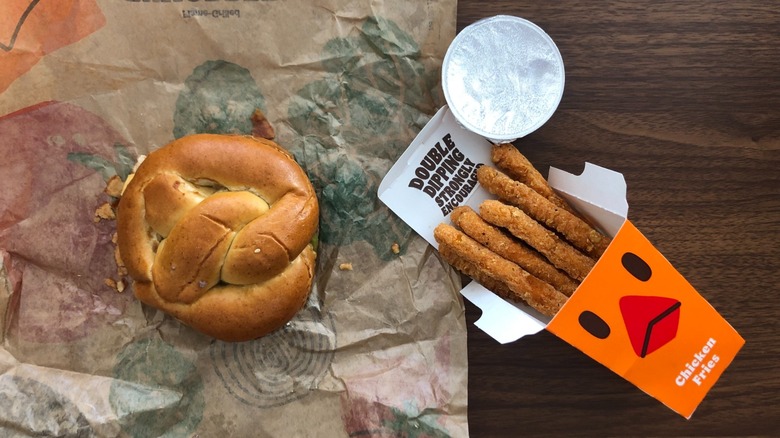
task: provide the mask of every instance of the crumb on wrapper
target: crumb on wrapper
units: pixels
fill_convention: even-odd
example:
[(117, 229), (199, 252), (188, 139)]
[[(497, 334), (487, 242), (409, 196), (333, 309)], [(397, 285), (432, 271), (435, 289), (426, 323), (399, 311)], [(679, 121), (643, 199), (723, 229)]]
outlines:
[(104, 203), (97, 208), (94, 216), (93, 221), (96, 223), (102, 220), (112, 220), (116, 217), (114, 212), (110, 204)]
[(118, 175), (113, 175), (108, 181), (104, 192), (108, 195), (115, 198), (119, 198), (123, 192), (124, 183)]

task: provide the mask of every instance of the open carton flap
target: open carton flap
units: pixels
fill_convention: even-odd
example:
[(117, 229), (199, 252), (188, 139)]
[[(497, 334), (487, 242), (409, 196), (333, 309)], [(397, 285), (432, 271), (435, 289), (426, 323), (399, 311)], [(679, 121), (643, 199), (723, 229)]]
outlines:
[(513, 342), (524, 336), (534, 334), (544, 329), (551, 319), (541, 314), (529, 306), (518, 303), (517, 304), (509, 303), (475, 281), (472, 281), (461, 290), (461, 294), (481, 310), (483, 315), (474, 323), (479, 328), (501, 344)]
[(627, 218), (628, 208), (626, 197), (626, 184), (623, 174), (586, 162), (583, 172), (579, 176), (551, 167), (548, 177), (548, 183), (591, 223), (597, 226), (608, 235), (614, 237)]

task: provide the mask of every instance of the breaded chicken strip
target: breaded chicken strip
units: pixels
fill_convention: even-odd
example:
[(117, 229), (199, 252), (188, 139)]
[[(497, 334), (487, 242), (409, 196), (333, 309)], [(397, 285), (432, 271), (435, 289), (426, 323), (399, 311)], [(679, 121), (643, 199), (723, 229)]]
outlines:
[(507, 229), (511, 234), (527, 243), (545, 256), (553, 265), (569, 274), (575, 280), (582, 281), (588, 274), (595, 264), (594, 260), (579, 251), (561, 239), (518, 208), (495, 200), (486, 200), (480, 206), (480, 216), (491, 224)]
[(491, 157), (496, 166), (512, 178), (525, 184), (549, 200), (554, 204), (572, 213), (576, 214), (572, 207), (551, 188), (544, 177), (539, 172), (530, 162), (513, 144), (505, 143), (492, 146)]
[(578, 283), (571, 279), (568, 275), (554, 267), (547, 259), (532, 248), (500, 229), (484, 221), (471, 207), (462, 206), (455, 209), (451, 214), (450, 218), (455, 225), (467, 235), (497, 254), (515, 263), (536, 277), (548, 283), (564, 294), (570, 296), (578, 288)]
[(439, 224), (434, 231), (434, 236), (439, 245), (439, 252), (445, 261), (464, 274), (479, 282), (486, 287), (492, 286), (500, 289), (496, 291), (499, 295), (506, 294), (508, 299), (523, 301), (538, 311), (548, 316), (553, 316), (563, 306), (567, 297), (547, 283), (533, 276), (514, 263), (501, 257), (480, 244), (452, 226), (445, 224)]
[(603, 254), (611, 240), (599, 232), (579, 217), (558, 206), (523, 183), (512, 179), (507, 175), (490, 166), (481, 166), (477, 173), (478, 180), (481, 185), (507, 203), (520, 208), (528, 215), (550, 228), (558, 232), (574, 246), (594, 258), (598, 258)]

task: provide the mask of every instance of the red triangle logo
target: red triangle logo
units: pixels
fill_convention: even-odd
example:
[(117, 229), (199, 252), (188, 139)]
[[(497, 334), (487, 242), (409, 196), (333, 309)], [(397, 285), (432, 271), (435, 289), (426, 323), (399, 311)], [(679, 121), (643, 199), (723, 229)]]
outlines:
[(626, 328), (634, 351), (638, 356), (643, 358), (670, 342), (676, 336), (679, 323), (681, 302), (672, 298), (652, 296), (625, 296), (620, 299), (619, 304), (624, 323)]

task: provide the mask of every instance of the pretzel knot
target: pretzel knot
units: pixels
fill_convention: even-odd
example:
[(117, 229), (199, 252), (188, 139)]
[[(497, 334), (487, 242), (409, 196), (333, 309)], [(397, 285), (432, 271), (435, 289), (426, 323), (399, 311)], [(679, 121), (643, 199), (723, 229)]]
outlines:
[(289, 321), (305, 302), (311, 288), (316, 255), (311, 243), (318, 226), (319, 211), (315, 192), (305, 173), (289, 154), (271, 141), (252, 137), (200, 134), (179, 139), (150, 154), (139, 167), (123, 193), (118, 209), (118, 244), (122, 258), (135, 282), (135, 295), (143, 302), (166, 312), (198, 330), (217, 338), (232, 341), (253, 339), (273, 331)]

